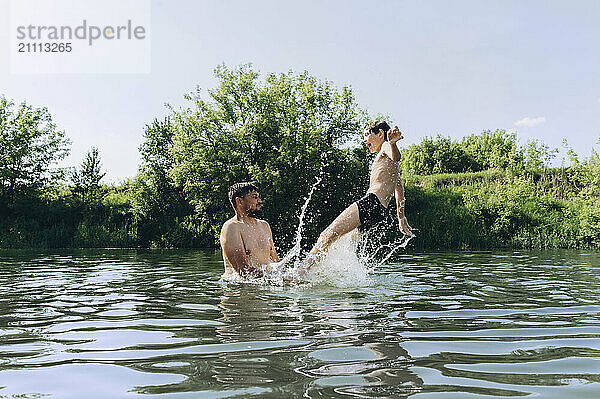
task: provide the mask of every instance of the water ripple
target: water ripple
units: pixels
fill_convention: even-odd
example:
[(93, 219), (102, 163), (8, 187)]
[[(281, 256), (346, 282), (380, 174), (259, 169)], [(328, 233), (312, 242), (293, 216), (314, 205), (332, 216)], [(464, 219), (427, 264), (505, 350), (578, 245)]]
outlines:
[(0, 300), (0, 397), (126, 397), (154, 395), (169, 397), (403, 397), (528, 396), (571, 398), (600, 396), (600, 296), (596, 287), (600, 277), (600, 254), (584, 251), (443, 253), (399, 253), (394, 262), (383, 265), (371, 273), (369, 285), (356, 286), (268, 287), (218, 283), (223, 266), (217, 251), (166, 251), (93, 250), (52, 253), (0, 251), (0, 274), (4, 290)]

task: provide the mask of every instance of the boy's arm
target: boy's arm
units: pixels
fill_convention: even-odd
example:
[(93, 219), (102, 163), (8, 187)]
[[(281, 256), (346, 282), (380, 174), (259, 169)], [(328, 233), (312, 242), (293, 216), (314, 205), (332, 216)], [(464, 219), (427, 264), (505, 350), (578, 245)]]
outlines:
[(405, 214), (405, 202), (404, 189), (400, 177), (398, 177), (397, 183), (395, 187), (395, 196), (397, 208), (397, 215), (399, 224), (399, 228), (402, 233), (406, 235), (412, 235), (412, 227), (408, 223)]
[(220, 239), (222, 248), (224, 253), (232, 267), (243, 277), (250, 275), (261, 276), (262, 272), (258, 269), (250, 264), (245, 250), (240, 232), (231, 224), (227, 224), (223, 226)]
[(392, 161), (397, 162), (400, 160), (400, 151), (398, 150), (396, 142), (391, 143), (389, 142), (384, 142), (383, 145), (383, 150), (384, 152)]
[(388, 141), (389, 145), (385, 147), (386, 153), (392, 161), (397, 162), (400, 160), (400, 152), (397, 146), (397, 141), (403, 138), (402, 134), (397, 126), (395, 126), (394, 129), (390, 129), (388, 133)]

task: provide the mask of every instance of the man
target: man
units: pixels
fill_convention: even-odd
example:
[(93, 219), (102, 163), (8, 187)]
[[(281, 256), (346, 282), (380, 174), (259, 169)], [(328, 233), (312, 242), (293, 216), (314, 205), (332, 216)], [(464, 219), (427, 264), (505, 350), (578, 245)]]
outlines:
[(400, 232), (406, 235), (412, 235), (412, 229), (407, 222), (404, 212), (405, 200), (403, 187), (399, 175), (399, 166), (400, 154), (396, 142), (404, 137), (396, 125), (393, 131), (385, 121), (369, 123), (365, 128), (363, 142), (371, 153), (378, 153), (371, 168), (369, 189), (364, 197), (350, 205), (322, 232), (317, 242), (311, 251), (308, 260), (308, 268), (320, 261), (327, 252), (330, 246), (341, 236), (357, 228), (362, 232), (372, 228), (384, 219), (389, 203), (395, 195)]
[(225, 267), (224, 279), (236, 273), (243, 277), (262, 277), (262, 271), (259, 266), (280, 261), (274, 246), (270, 225), (265, 221), (255, 218), (260, 215), (262, 203), (257, 187), (249, 183), (236, 183), (229, 188), (229, 200), (235, 212), (235, 216), (225, 222), (221, 230), (220, 239)]

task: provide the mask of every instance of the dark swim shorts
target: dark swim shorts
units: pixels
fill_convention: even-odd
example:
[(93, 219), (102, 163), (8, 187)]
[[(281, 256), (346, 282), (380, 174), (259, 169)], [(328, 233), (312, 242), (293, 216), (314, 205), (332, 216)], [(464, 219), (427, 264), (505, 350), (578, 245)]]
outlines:
[(386, 209), (381, 203), (374, 193), (367, 193), (364, 197), (356, 201), (358, 208), (360, 222), (361, 224), (358, 228), (361, 233), (372, 228), (377, 224), (384, 220)]

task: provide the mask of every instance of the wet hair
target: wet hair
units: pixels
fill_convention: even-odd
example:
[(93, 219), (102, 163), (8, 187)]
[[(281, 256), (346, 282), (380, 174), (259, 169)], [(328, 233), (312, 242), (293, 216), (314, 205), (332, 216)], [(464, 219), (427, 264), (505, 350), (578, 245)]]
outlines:
[(378, 121), (374, 122), (371, 122), (366, 125), (363, 129), (365, 133), (375, 133), (375, 134), (379, 133), (380, 129), (384, 131), (384, 140), (387, 141), (388, 139), (387, 134), (390, 129), (391, 129), (389, 125), (384, 121)]
[(258, 188), (254, 185), (248, 182), (239, 182), (241, 183), (236, 183), (231, 186), (228, 193), (229, 201), (235, 210), (235, 198), (242, 198), (249, 193), (253, 191), (258, 191)]

